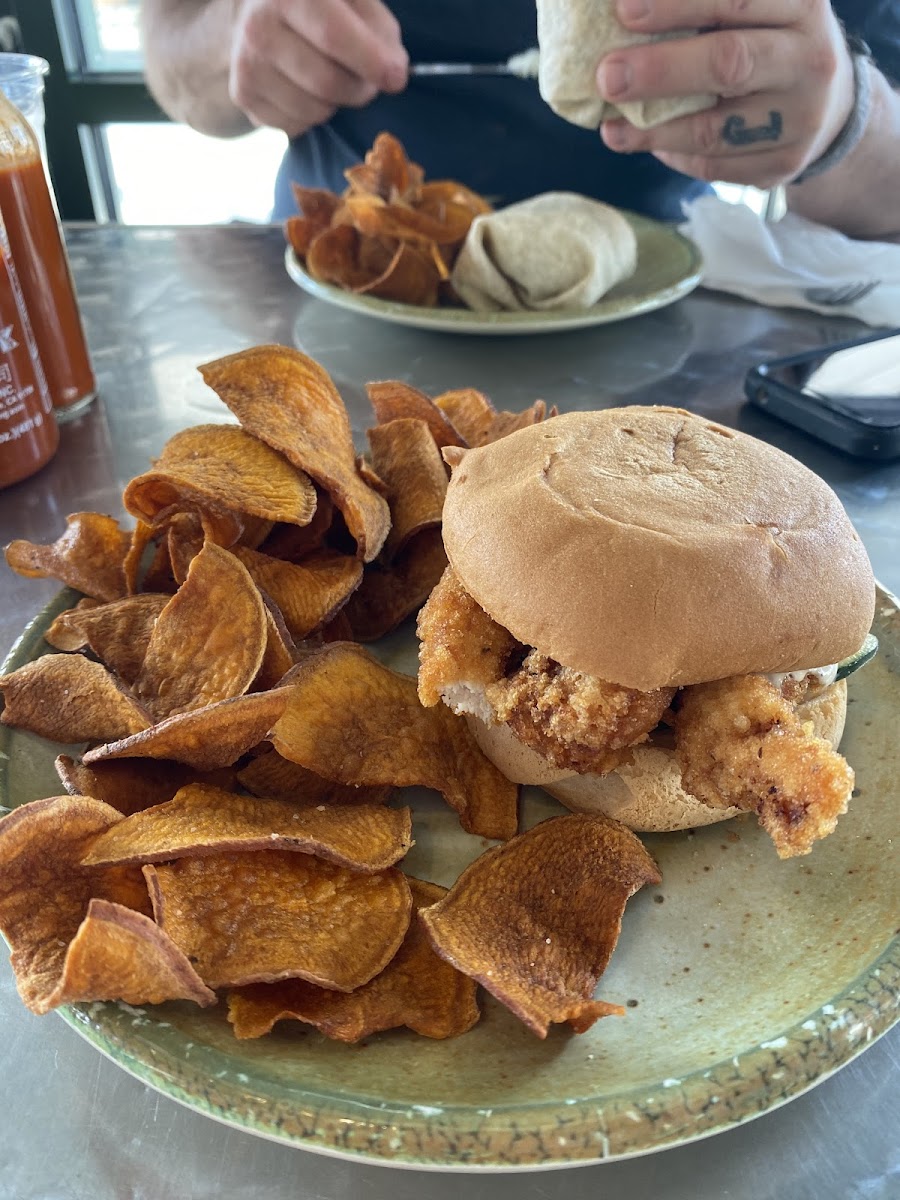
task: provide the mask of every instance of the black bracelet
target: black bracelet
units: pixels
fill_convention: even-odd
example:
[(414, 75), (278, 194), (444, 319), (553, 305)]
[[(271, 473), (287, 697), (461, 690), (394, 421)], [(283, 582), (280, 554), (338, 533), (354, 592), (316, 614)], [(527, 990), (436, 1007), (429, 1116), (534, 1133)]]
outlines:
[(871, 72), (872, 68), (871, 53), (866, 43), (854, 35), (846, 35), (852, 58), (854, 86), (854, 101), (850, 115), (837, 136), (821, 155), (790, 181), (792, 185), (801, 184), (831, 169), (843, 160), (860, 142), (865, 132), (871, 110), (872, 88)]

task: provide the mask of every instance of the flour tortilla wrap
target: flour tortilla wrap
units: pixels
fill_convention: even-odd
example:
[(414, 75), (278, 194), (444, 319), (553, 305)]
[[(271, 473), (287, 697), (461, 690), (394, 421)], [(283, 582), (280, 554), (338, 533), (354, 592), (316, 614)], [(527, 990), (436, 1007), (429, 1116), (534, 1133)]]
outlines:
[(689, 30), (663, 35), (643, 35), (626, 30), (615, 16), (615, 0), (537, 0), (539, 58), (539, 85), (541, 96), (558, 115), (579, 126), (596, 129), (602, 121), (622, 116), (635, 126), (644, 129), (714, 106), (717, 100), (713, 94), (613, 104), (602, 99), (596, 89), (596, 68), (602, 57), (616, 49), (667, 38), (688, 36), (697, 31)]
[(618, 282), (633, 274), (637, 264), (637, 239), (627, 219), (615, 208), (573, 193), (549, 192), (475, 219), (454, 266), (451, 283), (463, 302), (476, 311), (537, 310), (590, 307)]

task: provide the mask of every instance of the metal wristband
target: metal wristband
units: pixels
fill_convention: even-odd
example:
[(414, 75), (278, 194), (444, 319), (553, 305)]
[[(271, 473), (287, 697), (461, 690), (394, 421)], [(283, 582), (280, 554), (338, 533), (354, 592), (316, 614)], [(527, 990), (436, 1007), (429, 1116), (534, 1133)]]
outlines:
[(833, 168), (855, 149), (864, 135), (870, 114), (872, 97), (871, 59), (868, 47), (858, 39), (848, 39), (852, 53), (854, 88), (854, 104), (848, 119), (836, 137), (823, 153), (791, 181), (792, 185), (801, 184)]

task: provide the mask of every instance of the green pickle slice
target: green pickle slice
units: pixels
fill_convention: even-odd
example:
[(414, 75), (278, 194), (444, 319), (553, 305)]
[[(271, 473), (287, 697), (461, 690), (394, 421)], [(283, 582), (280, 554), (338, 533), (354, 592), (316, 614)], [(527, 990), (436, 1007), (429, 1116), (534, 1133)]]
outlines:
[(869, 662), (876, 655), (878, 648), (878, 640), (871, 632), (866, 637), (860, 648), (853, 654), (842, 660), (838, 665), (836, 681), (846, 678)]

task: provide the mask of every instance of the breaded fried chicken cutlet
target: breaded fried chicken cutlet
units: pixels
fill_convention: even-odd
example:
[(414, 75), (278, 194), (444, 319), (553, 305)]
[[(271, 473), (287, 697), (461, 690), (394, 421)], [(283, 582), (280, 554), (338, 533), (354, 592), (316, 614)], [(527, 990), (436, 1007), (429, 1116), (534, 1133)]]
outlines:
[(755, 813), (783, 858), (805, 853), (834, 827), (853, 790), (853, 771), (836, 749), (845, 723), (847, 659), (857, 663), (874, 613), (874, 581), (867, 555), (835, 493), (801, 463), (761, 441), (675, 408), (632, 407), (558, 416), (480, 449), (445, 451), (453, 470), (443, 515), (444, 540), (450, 565), (419, 617), (421, 699), (426, 706), (442, 701), (467, 717), (483, 750), (514, 781), (541, 785), (575, 811), (602, 811), (637, 830), (663, 831), (707, 824), (745, 812)]

